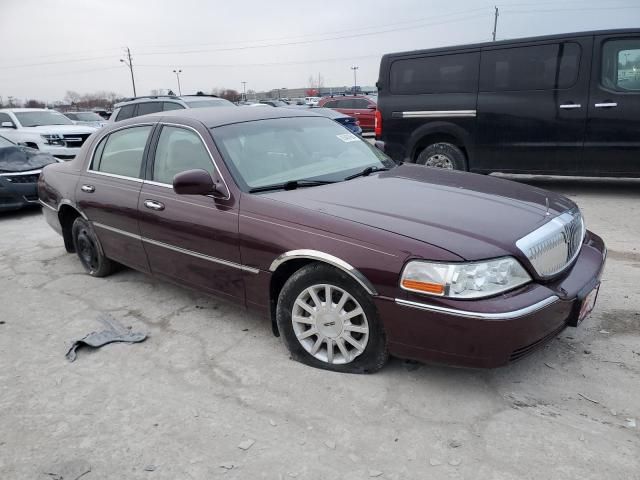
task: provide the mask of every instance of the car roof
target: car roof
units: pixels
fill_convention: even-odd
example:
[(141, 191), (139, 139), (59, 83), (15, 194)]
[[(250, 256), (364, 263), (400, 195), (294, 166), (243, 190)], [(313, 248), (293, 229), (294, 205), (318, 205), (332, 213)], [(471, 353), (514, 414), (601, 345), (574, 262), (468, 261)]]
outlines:
[(155, 117), (160, 118), (171, 117), (177, 120), (184, 119), (192, 119), (200, 122), (209, 128), (213, 128), (229, 124), (260, 120), (295, 117), (321, 117), (323, 116), (306, 110), (300, 110), (281, 107), (259, 108), (249, 108), (234, 106), (227, 107), (215, 107), (191, 109), (165, 111), (151, 114), (135, 118)]

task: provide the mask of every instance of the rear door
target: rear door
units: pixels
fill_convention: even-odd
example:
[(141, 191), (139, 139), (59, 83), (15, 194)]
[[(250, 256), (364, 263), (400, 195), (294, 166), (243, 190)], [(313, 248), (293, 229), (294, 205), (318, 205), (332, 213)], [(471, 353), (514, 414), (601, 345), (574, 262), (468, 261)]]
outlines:
[(563, 41), (550, 41), (524, 45), (491, 47), (485, 47), (482, 51), (477, 112), (477, 131), (474, 165), (477, 170), (531, 173), (573, 173), (579, 170), (579, 159), (583, 148), (587, 110), (587, 98), (592, 42), (591, 36)]
[(138, 199), (142, 184), (142, 174), (143, 160), (147, 153), (149, 141), (154, 124), (144, 124), (124, 127), (114, 131), (100, 140), (94, 148), (92, 158), (87, 171), (83, 175), (77, 187), (76, 200), (80, 209), (92, 224), (100, 240), (106, 256), (133, 268), (149, 272), (149, 267), (140, 237), (137, 216)]
[(200, 195), (177, 195), (172, 188), (174, 176), (183, 171), (193, 169), (203, 169), (213, 174), (216, 170), (211, 153), (214, 149), (209, 133), (205, 131), (200, 132), (194, 127), (171, 125), (162, 125), (154, 152), (150, 156), (150, 163), (138, 202), (141, 235), (152, 273), (186, 285), (220, 295), (240, 303), (244, 302), (244, 290), (243, 275), (247, 272), (240, 264), (240, 254), (238, 236), (238, 208), (234, 198), (221, 199)]
[(584, 155), (581, 160), (581, 170), (590, 175), (620, 175), (640, 173), (640, 33), (626, 35), (604, 35), (595, 37), (594, 54), (588, 111), (587, 129)]

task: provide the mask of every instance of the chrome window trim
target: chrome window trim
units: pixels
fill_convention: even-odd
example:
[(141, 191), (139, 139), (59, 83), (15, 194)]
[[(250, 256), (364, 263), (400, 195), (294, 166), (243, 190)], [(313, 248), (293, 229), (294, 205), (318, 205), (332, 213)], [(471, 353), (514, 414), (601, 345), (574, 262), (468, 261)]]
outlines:
[(154, 240), (97, 222), (92, 222), (93, 226), (100, 228), (151, 244), (165, 248), (184, 254), (215, 263), (246, 271), (250, 273), (257, 274), (259, 273), (259, 269), (240, 264), (215, 257), (210, 256), (186, 249)]
[[(224, 177), (221, 172), (209, 147), (201, 134), (194, 128), (190, 126), (179, 124), (161, 121), (158, 125), (167, 126), (171, 126), (185, 129), (190, 130), (196, 133), (200, 139), (203, 144), (216, 171), (218, 176), (225, 186), (228, 193), (228, 195), (224, 197), (219, 197), (219, 199), (224, 200), (229, 200), (231, 197), (231, 191)], [(155, 164), (155, 155), (153, 161)], [(158, 140), (159, 142), (159, 135)]]
[(87, 171), (93, 174), (125, 180), (133, 181), (138, 183), (142, 183), (144, 181), (143, 180), (139, 178), (131, 177), (115, 174), (93, 170), (91, 170)]
[(30, 175), (39, 174), (41, 173), (42, 169), (34, 169), (34, 170), (18, 172), (14, 172), (0, 173), (0, 176), (7, 177), (12, 176), (10, 177), (21, 176), (26, 176)]
[(520, 309), (506, 312), (492, 313), (469, 311), (432, 305), (396, 298), (395, 303), (399, 305), (437, 313), (486, 320), (505, 320), (518, 318), (533, 313), (554, 303), (560, 298), (556, 294), (536, 303)]
[(159, 182), (157, 182), (149, 180), (144, 180), (143, 183), (146, 184), (162, 187), (167, 188), (173, 189), (173, 186), (171, 185)]
[(474, 110), (428, 110), (426, 111), (411, 111), (393, 112), (392, 116), (398, 116), (401, 118), (436, 118), (459, 117), (476, 117), (478, 111)]
[(360, 272), (351, 265), (338, 257), (320, 251), (308, 249), (301, 249), (286, 252), (278, 256), (270, 265), (269, 269), (272, 273), (281, 265), (289, 260), (300, 259), (310, 259), (322, 261), (342, 270), (353, 278), (370, 294), (376, 296), (377, 292), (371, 282)]

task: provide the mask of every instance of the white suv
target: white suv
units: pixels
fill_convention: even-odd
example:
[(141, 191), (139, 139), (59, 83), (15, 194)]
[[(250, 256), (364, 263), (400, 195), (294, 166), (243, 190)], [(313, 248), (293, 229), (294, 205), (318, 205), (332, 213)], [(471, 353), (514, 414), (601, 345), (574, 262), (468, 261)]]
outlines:
[(180, 109), (235, 106), (233, 103), (225, 99), (212, 95), (185, 95), (181, 96), (167, 95), (160, 95), (158, 96), (144, 96), (131, 98), (114, 105), (114, 109), (109, 121), (115, 122), (143, 115), (164, 111)]
[(30, 108), (13, 108), (11, 109), (0, 109), (0, 133), (6, 138), (16, 143), (46, 152), (60, 159), (69, 160), (74, 158), (82, 145), (91, 134), (98, 129), (94, 127), (75, 125), (69, 118), (54, 110)]

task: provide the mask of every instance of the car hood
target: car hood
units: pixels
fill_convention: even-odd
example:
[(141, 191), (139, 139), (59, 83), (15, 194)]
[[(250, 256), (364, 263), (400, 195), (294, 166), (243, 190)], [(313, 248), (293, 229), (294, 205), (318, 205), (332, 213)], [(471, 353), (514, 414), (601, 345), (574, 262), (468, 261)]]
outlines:
[(401, 165), (387, 172), (329, 185), (268, 193), (268, 198), (387, 231), (444, 248), (467, 260), (473, 260), (519, 254), (515, 242), (562, 212), (575, 207), (574, 203), (560, 195), (515, 182), (488, 176), (409, 165)]
[(94, 133), (97, 129), (94, 127), (79, 125), (47, 125), (31, 127), (24, 127), (24, 131), (43, 134), (89, 134)]
[(51, 155), (31, 148), (18, 146), (10, 146), (8, 147), (0, 148), (0, 173), (14, 173), (40, 169), (49, 164), (58, 163), (56, 159)]

